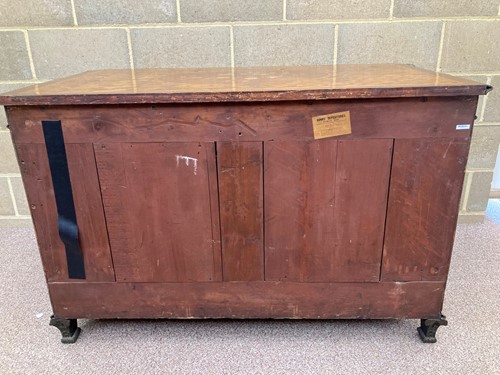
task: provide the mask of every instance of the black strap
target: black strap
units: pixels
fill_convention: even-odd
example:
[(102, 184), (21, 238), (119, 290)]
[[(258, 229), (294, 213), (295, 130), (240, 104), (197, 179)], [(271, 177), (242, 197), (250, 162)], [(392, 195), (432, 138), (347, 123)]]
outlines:
[(69, 172), (64, 141), (61, 123), (61, 121), (42, 121), (43, 130), (55, 197), (58, 215), (58, 229), (60, 237), (65, 246), (68, 271), (68, 275), (70, 279), (85, 279), (85, 272), (83, 256), (79, 243), (77, 222)]

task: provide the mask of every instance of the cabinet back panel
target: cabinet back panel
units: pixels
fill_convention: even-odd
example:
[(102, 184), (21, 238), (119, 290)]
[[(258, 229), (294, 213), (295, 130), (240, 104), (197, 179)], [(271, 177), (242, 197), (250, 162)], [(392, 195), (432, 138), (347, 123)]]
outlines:
[(265, 170), (264, 175), (266, 280), (315, 282), (338, 281), (379, 281), (379, 276), (392, 148), (393, 141), (389, 139), (340, 141), (330, 139), (313, 142), (265, 142)]
[[(69, 144), (65, 146), (78, 226), (80, 247), (83, 253), (86, 273), (86, 280), (91, 282), (102, 281), (114, 281), (115, 277), (109, 244), (94, 155), (93, 147), (89, 144)], [(68, 281), (68, 275), (65, 248), (58, 231), (58, 216), (54, 192), (46, 148), (44, 144), (29, 145), (23, 144), (16, 144), (16, 151), (36, 233), (42, 261), (44, 266), (45, 274), (48, 281)]]
[(214, 143), (187, 143), (151, 143), (95, 144), (95, 151), (117, 281), (154, 282), (211, 281), (221, 279), (220, 254), (220, 241), (212, 225), (219, 225), (211, 219), (218, 214), (212, 200), (217, 195), (212, 190), (210, 174), (215, 172)]
[(217, 156), (221, 226), (223, 273), (223, 281), (237, 281), (264, 280), (263, 223), (263, 175), (262, 171), (263, 161), (262, 150), (263, 146), (261, 142), (217, 142)]
[(453, 139), (400, 139), (395, 141), (390, 193), (388, 206), (386, 234), (381, 281), (419, 281), (424, 280), (445, 281), (447, 276), (458, 214), (458, 209), (470, 142)]
[(456, 124), (472, 124), (477, 98), (464, 96), (439, 98), (406, 98), (378, 100), (347, 100), (273, 103), (195, 104), (164, 105), (94, 106), (34, 108), (14, 107), (9, 108), (9, 123), (16, 141), (24, 143), (44, 143), (44, 138), (39, 124), (43, 119), (61, 119), (66, 143), (164, 142), (221, 141), (314, 141), (311, 117), (346, 111), (350, 111), (352, 134), (342, 135), (337, 139), (382, 138), (410, 138), (433, 137), (470, 138), (471, 130), (456, 130)]

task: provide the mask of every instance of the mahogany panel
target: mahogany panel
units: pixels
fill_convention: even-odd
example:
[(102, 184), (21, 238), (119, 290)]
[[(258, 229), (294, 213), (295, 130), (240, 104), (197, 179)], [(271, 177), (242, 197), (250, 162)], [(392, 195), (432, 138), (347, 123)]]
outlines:
[(222, 247), (223, 277), (224, 281), (241, 281), (264, 280), (263, 222), (263, 175), (262, 142), (223, 142), (217, 144), (218, 174)]
[(334, 221), (333, 214), (335, 187), (337, 150), (338, 141), (331, 139), (326, 139), (318, 142), (268, 142), (264, 144), (265, 158), (265, 188), (265, 230), (266, 280), (313, 281), (325, 281), (333, 279), (336, 275), (332, 274), (334, 243)]
[(443, 282), (375, 283), (307, 283), (253, 281), (245, 282), (177, 283), (49, 283), (49, 290), (55, 314), (62, 318), (260, 318), (300, 318), (321, 319), (344, 318), (436, 318), (440, 316), (445, 285)]
[(354, 98), (367, 97), (383, 97), (471, 95), (485, 94), (491, 87), (487, 85), (446, 74), (427, 71), (407, 65), (387, 64), (332, 65), (284, 67), (264, 67), (153, 69), (122, 69), (87, 72), (66, 78), (20, 89), (0, 96), (0, 104), (27, 105), (145, 103), (200, 102), (289, 100)]
[(470, 142), (453, 139), (429, 139), (409, 140), (397, 139), (395, 143), (389, 198), (381, 280), (386, 281), (446, 280), (448, 271), (458, 213), (458, 209)]
[[(67, 159), (74, 199), (79, 235), (80, 244), (83, 254), (87, 281), (115, 281), (112, 261), (98, 180), (92, 144), (68, 144), (66, 148)], [(34, 145), (16, 144), (16, 151), (36, 233), (42, 260), (47, 280), (52, 281), (63, 281), (68, 280), (68, 276), (65, 249), (58, 232), (57, 210), (47, 154), (45, 145), (39, 144)]]
[(383, 138), (401, 138), (444, 137), (465, 139), (471, 136), (471, 129), (456, 130), (456, 124), (472, 124), (478, 97), (459, 97), (382, 99), (362, 100), (339, 100), (331, 101), (264, 103), (200, 104), (112, 106), (36, 107), (25, 108), (17, 107), (9, 109), (9, 123), (15, 139), (20, 143), (44, 143), (41, 120), (52, 119), (61, 119), (66, 143), (160, 142), (223, 141), (241, 142), (246, 141), (313, 141), (312, 117), (343, 111), (350, 111), (352, 134), (338, 137), (338, 139)]
[(316, 142), (265, 142), (265, 228), (266, 280), (315, 282), (336, 281), (360, 281), (373, 282), (379, 280), (379, 276), (392, 147), (392, 140), (363, 140), (341, 141), (327, 139)]
[(95, 151), (117, 281), (158, 282), (175, 281), (180, 282), (221, 280), (219, 236), (214, 236), (213, 219), (213, 183), (208, 171), (215, 171), (214, 158), (206, 156), (214, 151), (214, 144), (193, 143), (151, 143), (95, 144)]
[(378, 140), (366, 140), (338, 141), (337, 171), (335, 185), (336, 192), (334, 207), (335, 238), (334, 271), (337, 280), (360, 281), (379, 281), (380, 267), (384, 233), (392, 155), (393, 139), (382, 139)]

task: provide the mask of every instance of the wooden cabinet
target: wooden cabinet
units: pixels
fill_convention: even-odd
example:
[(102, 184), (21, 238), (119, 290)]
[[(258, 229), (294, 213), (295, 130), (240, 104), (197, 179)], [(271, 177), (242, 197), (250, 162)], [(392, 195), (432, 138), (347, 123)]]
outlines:
[[(76, 318), (422, 318), (419, 331), (423, 341), (434, 342), (436, 328), (446, 323), (441, 312), (477, 98), (491, 89), (486, 85), (401, 65), (342, 65), (330, 67), (117, 70), (92, 72), (15, 91), (0, 97), (5, 106), (31, 210), (55, 316), (51, 323), (61, 329), (65, 343), (77, 340)], [(330, 137), (314, 139), (312, 117), (349, 112), (349, 131), (338, 134), (333, 122)]]

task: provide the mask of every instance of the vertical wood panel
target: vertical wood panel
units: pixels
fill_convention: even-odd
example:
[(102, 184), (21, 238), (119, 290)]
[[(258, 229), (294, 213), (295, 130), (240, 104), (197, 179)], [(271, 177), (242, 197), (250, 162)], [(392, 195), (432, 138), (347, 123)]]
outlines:
[(392, 140), (339, 141), (330, 139), (317, 142), (269, 142), (265, 144), (265, 178), (266, 258), (266, 280), (284, 280), (310, 282), (323, 281), (378, 281), (390, 166)]
[(93, 144), (67, 144), (67, 154), (68, 166), (70, 174), (80, 235), (80, 245), (85, 256), (86, 273), (90, 273), (92, 277), (86, 279), (90, 281), (104, 281), (115, 280), (109, 241), (104, 214), (95, 159)]
[(329, 278), (332, 252), (334, 222), (333, 217), (333, 207), (334, 203), (337, 148), (337, 140), (326, 140), (319, 142), (265, 142), (265, 184), (266, 280), (310, 281)]
[(211, 209), (211, 185), (208, 172), (215, 169), (213, 158), (206, 155), (214, 152), (213, 144), (194, 143), (158, 143), (142, 144), (132, 143), (95, 145), (96, 155), (117, 280), (122, 281), (154, 282), (211, 281), (220, 279), (220, 246), (217, 238), (213, 236), (213, 213)]
[[(115, 270), (116, 279), (119, 281), (121, 277), (118, 274), (118, 265), (123, 264), (125, 256), (125, 262), (128, 256), (133, 256), (133, 254), (128, 254), (128, 246), (127, 235), (132, 229), (129, 222), (121, 219), (124, 215), (125, 206), (122, 201), (122, 190), (126, 188), (125, 183), (125, 174), (122, 156), (121, 144), (95, 144), (94, 147), (102, 197), (106, 218), (108, 232)], [(115, 181), (119, 185), (115, 188), (107, 185), (107, 181)], [(115, 249), (120, 249), (120, 251), (115, 251)], [(133, 196), (130, 195), (131, 201)]]
[(225, 281), (247, 281), (264, 279), (263, 228), (263, 197), (262, 142), (222, 142), (217, 144), (220, 208), (222, 243), (223, 276)]
[[(48, 281), (57, 281), (68, 280), (68, 276), (65, 255), (65, 250), (64, 245), (60, 239), (58, 232), (57, 211), (46, 150), (44, 144), (29, 145), (21, 144), (17, 144), (16, 149), (18, 160), (28, 202), (30, 208), (40, 253), (45, 275)], [(86, 277), (91, 277), (87, 273)]]
[[(73, 193), (79, 233), (79, 239), (84, 258), (87, 281), (115, 281), (114, 274), (98, 180), (92, 144), (66, 144), (66, 151)], [(47, 279), (51, 281), (68, 281), (66, 258), (64, 245), (60, 239), (58, 232), (57, 214), (54, 193), (45, 145), (31, 145), (17, 144), (16, 149), (27, 196), (30, 207), (42, 259)]]
[(469, 146), (469, 142), (465, 140), (447, 139), (436, 140), (426, 139), (415, 140), (397, 139), (395, 144), (385, 239), (381, 280), (390, 281), (445, 280), (447, 275), (458, 213), (458, 206), (460, 198)]
[(334, 267), (332, 273), (336, 273), (338, 281), (378, 281), (380, 276), (380, 266), (383, 243), (392, 154), (393, 140), (388, 139), (366, 140), (339, 141), (337, 162), (336, 193), (334, 212), (334, 218), (336, 238), (336, 248), (333, 261)]

